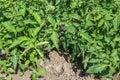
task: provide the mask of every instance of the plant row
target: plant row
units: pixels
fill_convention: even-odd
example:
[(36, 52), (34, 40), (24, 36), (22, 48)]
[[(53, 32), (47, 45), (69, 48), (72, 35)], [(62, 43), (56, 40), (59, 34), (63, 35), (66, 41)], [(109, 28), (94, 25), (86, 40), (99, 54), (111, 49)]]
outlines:
[(118, 0), (20, 0), (1, 0), (0, 3), (0, 51), (5, 51), (0, 54), (1, 55), (0, 60), (0, 72), (3, 72), (11, 78), (10, 74), (16, 72), (19, 67), (23, 73), (29, 67), (33, 72), (39, 76), (40, 75), (44, 75), (47, 73), (41, 69), (39, 65), (40, 58), (41, 59), (45, 59), (45, 54), (46, 56), (45, 50), (50, 51), (56, 48), (57, 51), (63, 50), (65, 51), (69, 50), (71, 54), (71, 60), (79, 59), (82, 63), (86, 72), (92, 74), (97, 74), (101, 77), (109, 77), (111, 76), (118, 71), (119, 71), (120, 65), (120, 29), (119, 31), (120, 23), (120, 1)]

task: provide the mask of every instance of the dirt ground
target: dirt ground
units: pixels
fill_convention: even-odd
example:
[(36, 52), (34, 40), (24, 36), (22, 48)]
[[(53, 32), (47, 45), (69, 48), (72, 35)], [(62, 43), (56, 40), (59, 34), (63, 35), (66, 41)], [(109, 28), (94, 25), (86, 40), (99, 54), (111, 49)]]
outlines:
[[(83, 76), (82, 69), (79, 69), (81, 68), (77, 66), (79, 65), (73, 65), (69, 60), (70, 60), (69, 58), (67, 59), (65, 56), (66, 55), (67, 57), (68, 52), (67, 54), (66, 52), (64, 56), (57, 53), (56, 51), (53, 51), (49, 53), (48, 58), (47, 60), (43, 61), (40, 62), (40, 64), (41, 68), (47, 71), (47, 75), (39, 78), (39, 80), (96, 80), (98, 79), (94, 79), (90, 76), (84, 75)], [(31, 80), (30, 76), (31, 72), (32, 71), (27, 70), (22, 77), (18, 76), (20, 75), (20, 69), (17, 74), (12, 74), (12, 79), (15, 80)], [(0, 74), (0, 76), (5, 77), (5, 80), (7, 80), (7, 77), (4, 76), (6, 75)], [(120, 80), (120, 78), (118, 78), (117, 76), (112, 80)], [(102, 79), (105, 80), (110, 80), (108, 79)]]
[(57, 52), (53, 51), (54, 52), (50, 52), (49, 56), (49, 60), (43, 61), (40, 63), (40, 66), (49, 73), (48, 74), (48, 75), (40, 79), (41, 80), (92, 80), (92, 78), (88, 76), (84, 77), (86, 76), (83, 77), (80, 77), (80, 72), (82, 71), (78, 70), (77, 69), (76, 74), (74, 70), (73, 72), (73, 67), (69, 60), (67, 60), (66, 61), (65, 56), (60, 56)]

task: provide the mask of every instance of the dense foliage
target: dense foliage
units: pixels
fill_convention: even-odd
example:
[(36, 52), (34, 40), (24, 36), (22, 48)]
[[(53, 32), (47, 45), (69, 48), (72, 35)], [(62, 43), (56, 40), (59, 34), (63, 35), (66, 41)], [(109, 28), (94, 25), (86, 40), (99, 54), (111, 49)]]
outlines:
[(49, 51), (54, 48), (58, 50), (66, 50), (64, 51), (70, 50), (72, 56), (71, 60), (75, 60), (77, 56), (80, 59), (82, 59), (82, 63), (87, 73), (94, 73), (98, 74), (103, 77), (107, 77), (113, 75), (120, 67), (120, 29), (119, 31), (120, 23), (120, 9), (119, 4), (120, 6), (120, 0), (6, 0), (0, 0), (0, 49), (5, 51), (5, 53), (1, 55), (0, 65), (1, 69), (0, 72), (3, 72), (9, 75), (11, 73), (16, 72), (16, 69), (19, 68), (24, 72), (25, 69), (29, 67), (33, 71), (33, 75), (34, 73), (42, 75), (46, 74), (45, 72), (41, 70), (38, 63), (41, 58), (44, 59), (45, 54), (44, 52), (46, 47)]

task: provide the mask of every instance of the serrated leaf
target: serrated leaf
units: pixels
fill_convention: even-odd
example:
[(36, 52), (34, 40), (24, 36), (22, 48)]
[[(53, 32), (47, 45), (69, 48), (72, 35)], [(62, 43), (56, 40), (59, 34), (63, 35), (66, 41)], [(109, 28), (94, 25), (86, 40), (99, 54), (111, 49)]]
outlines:
[(113, 18), (110, 14), (106, 14), (105, 17), (106, 20), (112, 20)]
[(50, 37), (54, 45), (58, 50), (59, 48), (59, 38), (58, 33), (54, 31), (51, 36), (52, 37)]
[(92, 18), (90, 14), (89, 13), (86, 17), (85, 21), (86, 19), (86, 22), (85, 29), (89, 28), (89, 27), (94, 25), (93, 21), (92, 23)]
[(109, 72), (109, 76), (113, 75), (116, 71), (115, 67), (112, 67), (111, 65)]
[(107, 54), (105, 53), (100, 52), (102, 53), (97, 54), (99, 53), (96, 53), (96, 57), (102, 58), (106, 58), (107, 56)]
[(85, 29), (89, 28), (89, 26), (93, 26), (95, 24), (90, 20), (89, 19), (86, 23)]
[(56, 3), (57, 6), (60, 2), (60, 0), (57, 0)]
[(16, 71), (12, 68), (8, 68), (8, 70), (12, 73), (14, 73)]
[(42, 22), (42, 20), (40, 16), (37, 12), (34, 12), (33, 15), (35, 19), (39, 24), (40, 26)]
[(95, 19), (96, 20), (100, 20), (102, 16), (102, 15), (99, 14)]
[(35, 45), (37, 46), (39, 46), (50, 43), (46, 41), (44, 42), (40, 42)]
[(31, 54), (30, 55), (30, 59), (31, 61), (35, 61), (35, 57), (33, 53)]
[(52, 15), (48, 15), (47, 19), (48, 19), (49, 22), (53, 25), (57, 24), (56, 23), (56, 22)]
[(26, 6), (25, 5), (21, 5), (22, 8), (19, 10), (19, 13), (23, 16), (25, 16), (26, 10)]
[(120, 41), (120, 37), (116, 37), (115, 36), (114, 41)]
[(23, 21), (25, 25), (26, 24), (36, 24), (38, 22), (34, 22), (36, 21), (29, 19), (27, 19)]
[(47, 72), (46, 71), (39, 68), (38, 71), (39, 75), (45, 76), (46, 74), (47, 76)]
[(69, 15), (69, 17), (75, 19), (79, 20), (80, 19), (80, 15), (77, 14), (77, 13), (73, 13)]
[(24, 41), (29, 40), (30, 39), (25, 36), (20, 36), (22, 37), (19, 37), (15, 40), (13, 41), (12, 45), (10, 45), (9, 49), (10, 49), (18, 45)]
[(90, 73), (97, 73), (101, 72), (106, 69), (108, 65), (106, 64), (96, 64), (92, 66), (88, 68), (89, 69), (85, 72)]
[(102, 59), (92, 59), (88, 61), (90, 62), (88, 63), (98, 63), (104, 60)]
[(94, 46), (90, 46), (90, 49), (89, 47), (88, 52), (92, 52), (96, 51), (96, 47)]
[(83, 38), (89, 42), (93, 41), (92, 40), (91, 36), (86, 32), (87, 33), (84, 32), (82, 33), (81, 34), (82, 38)]
[(26, 62), (25, 60), (25, 66), (27, 67), (29, 65), (30, 61), (31, 60), (27, 60)]
[(32, 80), (38, 80), (38, 76), (37, 78), (38, 75), (35, 73), (38, 73), (34, 70), (33, 69), (32, 74), (31, 76)]
[(107, 64), (111, 61), (108, 60), (103, 60), (103, 63)]
[(92, 18), (90, 14), (89, 14), (87, 15), (86, 16), (86, 20), (85, 18), (86, 22), (87, 22), (91, 20)]
[(17, 54), (16, 56), (14, 53), (13, 58), (12, 60), (14, 69), (16, 70), (17, 66), (17, 63), (18, 59)]
[[(8, 76), (8, 80), (12, 80), (12, 75), (9, 74)], [(3, 78), (3, 80), (4, 80), (4, 79)]]
[(102, 47), (104, 46), (102, 41), (98, 41), (97, 44)]
[(74, 34), (76, 31), (75, 27), (74, 26), (70, 24), (66, 24), (65, 27), (66, 27), (66, 31), (69, 33), (70, 33)]
[(15, 71), (17, 67), (17, 63), (18, 59), (16, 52), (17, 54), (17, 48), (13, 49), (15, 50), (11, 50), (13, 51), (11, 52), (13, 56), (12, 59), (12, 61), (13, 65)]
[(12, 32), (16, 32), (15, 25), (11, 24), (13, 23), (9, 21), (5, 22), (4, 21), (3, 25), (8, 31)]
[(104, 37), (106, 42), (109, 43), (111, 41), (110, 38), (111, 37), (105, 37), (107, 36)]
[(25, 28), (26, 27), (16, 27), (16, 31), (19, 32), (23, 31)]
[(42, 21), (42, 22), (39, 27), (35, 28), (35, 29), (33, 33), (34, 38), (36, 35), (37, 37), (37, 35), (43, 26), (45, 22), (46, 21)]
[(75, 23), (74, 21), (73, 25), (78, 27), (79, 26), (81, 25), (79, 23)]
[(85, 58), (83, 61), (85, 70), (87, 68), (88, 64), (90, 58), (88, 56), (86, 57)]
[(36, 35), (37, 37), (38, 32), (40, 31), (41, 27), (37, 27), (37, 29), (36, 27), (33, 33), (34, 38)]
[(56, 8), (54, 7), (56, 6), (49, 4), (48, 3), (46, 11), (49, 11), (47, 12), (52, 11)]
[(41, 57), (44, 58), (44, 53), (38, 49), (36, 49), (36, 50)]
[(103, 19), (98, 22), (98, 27), (100, 27), (104, 24), (104, 20)]
[(0, 49), (2, 49), (3, 45), (1, 41), (0, 44)]
[(120, 22), (120, 16), (116, 16), (113, 21), (113, 25), (115, 30), (118, 30), (120, 24), (119, 20)]

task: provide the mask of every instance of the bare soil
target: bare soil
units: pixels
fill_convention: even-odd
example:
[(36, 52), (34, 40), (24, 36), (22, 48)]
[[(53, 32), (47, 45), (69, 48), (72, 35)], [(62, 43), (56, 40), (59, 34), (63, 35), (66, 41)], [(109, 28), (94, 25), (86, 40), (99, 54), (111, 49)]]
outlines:
[(73, 69), (73, 67), (70, 61), (65, 59), (65, 56), (61, 56), (55, 51), (53, 51), (49, 53), (49, 59), (45, 61), (42, 61), (40, 64), (41, 67), (48, 72), (48, 75), (41, 78), (39, 79), (42, 80), (91, 80), (93, 79), (89, 76), (80, 77), (80, 74), (81, 70), (77, 70), (76, 73)]
[[(45, 76), (40, 77), (39, 80), (99, 80), (97, 79), (93, 79), (93, 77), (89, 75), (83, 74), (83, 72), (81, 68), (80, 70), (81, 66), (78, 64), (74, 64), (74, 65), (70, 62), (70, 58), (68, 58), (68, 54), (69, 53), (64, 53), (64, 55), (60, 55), (62, 54), (55, 52), (57, 51), (53, 51), (48, 54), (48, 58), (44, 61), (42, 61), (44, 60), (40, 61), (40, 64), (41, 68), (47, 72), (47, 75)], [(31, 71), (29, 70), (26, 71), (23, 76), (20, 77), (20, 71), (19, 69), (17, 74), (12, 74), (12, 79), (15, 80), (31, 80), (31, 76), (29, 75), (31, 75)], [(119, 77), (116, 75), (113, 80), (120, 80), (120, 77)], [(4, 74), (0, 74), (0, 76), (5, 78), (5, 80), (8, 80), (7, 77), (6, 78)], [(111, 80), (109, 79), (101, 79), (104, 80)], [(65, 57), (66, 55), (67, 57)]]

